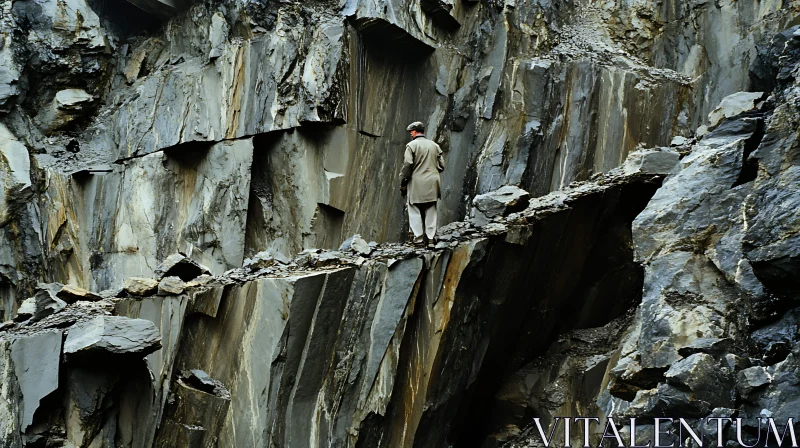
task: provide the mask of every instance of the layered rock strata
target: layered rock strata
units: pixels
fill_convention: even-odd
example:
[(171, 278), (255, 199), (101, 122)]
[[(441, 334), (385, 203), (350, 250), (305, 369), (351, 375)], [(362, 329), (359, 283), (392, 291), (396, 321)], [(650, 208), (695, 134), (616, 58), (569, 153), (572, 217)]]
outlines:
[[(145, 297), (120, 292), (116, 297), (93, 301), (81, 300), (43, 318), (10, 323), (0, 335), (4, 349), (5, 393), (3, 439), (8, 447), (20, 443), (69, 443), (79, 446), (363, 446), (438, 446), (457, 441), (472, 420), (487, 417), (480, 404), (497, 380), (535, 357), (558, 335), (571, 328), (592, 325), (623, 315), (640, 291), (643, 273), (630, 252), (630, 223), (658, 187), (662, 174), (616, 175), (533, 200), (527, 208), (478, 228), (459, 222), (444, 229), (438, 249), (417, 251), (402, 245), (377, 245), (366, 255), (355, 242), (342, 252), (308, 251), (290, 262), (233, 271), (213, 278), (196, 271), (179, 294), (164, 291)], [(16, 374), (42, 350), (50, 350), (56, 375), (39, 378)], [(575, 311), (576, 320), (558, 318), (568, 310)]]
[[(681, 147), (680, 169), (668, 176), (640, 215), (633, 222), (633, 242), (636, 258), (645, 268), (643, 295), (633, 320), (612, 344), (598, 345), (582, 353), (587, 365), (573, 359), (558, 371), (549, 365), (532, 365), (505, 388), (538, 380), (537, 386), (512, 397), (496, 396), (500, 403), (511, 401), (520, 422), (525, 409), (551, 424), (556, 416), (590, 414), (597, 417), (634, 418), (646, 424), (640, 429), (644, 442), (655, 417), (684, 417), (698, 431), (704, 444), (716, 444), (718, 436), (729, 443), (760, 444), (767, 440), (767, 423), (758, 418), (772, 418), (782, 432), (789, 418), (796, 420), (800, 340), (797, 330), (798, 229), (798, 200), (797, 103), (800, 36), (796, 26), (775, 39), (782, 44), (764, 69), (779, 74), (773, 81), (778, 88), (765, 100), (726, 118), (696, 141)], [(539, 435), (531, 425), (504, 431), (495, 425), (498, 440), (522, 429), (523, 434), (507, 446), (526, 446)], [(709, 417), (742, 418), (738, 434), (736, 425), (724, 425), (722, 435), (701, 423)], [(556, 400), (546, 394), (567, 380), (591, 382), (591, 388), (570, 389)], [(749, 95), (738, 94), (721, 104), (740, 104), (740, 99)], [(598, 424), (592, 437), (601, 436), (604, 426)], [(564, 352), (558, 344), (549, 350)]]
[[(7, 0), (3, 4), (0, 88), (3, 127), (4, 195), (0, 202), (0, 296), (9, 317), (40, 280), (68, 283), (95, 290), (120, 287), (123, 279), (152, 269), (165, 255), (180, 249), (218, 273), (241, 265), (242, 258), (267, 249), (290, 257), (307, 247), (335, 248), (354, 232), (375, 241), (399, 241), (404, 237), (406, 219), (396, 185), (407, 122), (421, 120), (446, 153), (441, 219), (445, 223), (463, 219), (474, 196), (513, 184), (539, 196), (618, 166), (635, 147), (667, 145), (675, 134), (688, 137), (723, 96), (748, 88), (749, 71), (761, 91), (768, 90), (772, 73), (760, 62), (773, 53), (770, 38), (796, 17), (796, 7), (763, 2), (749, 9), (739, 3), (699, 2), (693, 6), (570, 2), (366, 1), (294, 3), (282, 2), (190, 2), (77, 0), (40, 2)], [(731, 63), (744, 53), (753, 67), (734, 70)], [(696, 23), (703, 33), (687, 34), (687, 23)], [(671, 42), (684, 42), (688, 52), (673, 50)], [(197, 168), (205, 181), (186, 178)], [(170, 192), (151, 199), (149, 190)], [(721, 66), (731, 73), (714, 77)], [(726, 27), (735, 18), (738, 28)]]

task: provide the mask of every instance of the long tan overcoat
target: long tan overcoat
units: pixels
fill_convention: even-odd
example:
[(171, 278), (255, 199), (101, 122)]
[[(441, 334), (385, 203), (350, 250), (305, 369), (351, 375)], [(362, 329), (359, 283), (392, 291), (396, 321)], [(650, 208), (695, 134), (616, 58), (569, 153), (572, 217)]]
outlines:
[(414, 204), (434, 202), (441, 198), (440, 183), (440, 172), (444, 170), (444, 164), (443, 153), (439, 145), (423, 136), (418, 136), (406, 145), (403, 168), (401, 174), (401, 185), (408, 187), (407, 199), (409, 203)]

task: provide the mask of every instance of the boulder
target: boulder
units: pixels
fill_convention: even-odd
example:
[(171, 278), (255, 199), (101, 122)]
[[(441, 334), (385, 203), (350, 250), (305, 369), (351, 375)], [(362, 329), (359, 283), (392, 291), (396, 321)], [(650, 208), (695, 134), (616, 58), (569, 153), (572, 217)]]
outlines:
[(743, 370), (738, 373), (736, 385), (737, 389), (742, 397), (747, 397), (755, 390), (770, 383), (771, 379), (767, 369), (761, 366), (754, 366)]
[(681, 136), (677, 136), (673, 137), (670, 143), (670, 146), (681, 146), (686, 144), (689, 143), (689, 139), (685, 137)]
[(100, 295), (96, 294), (74, 285), (64, 285), (57, 294), (57, 297), (70, 304), (80, 301), (98, 301), (104, 298)]
[(174, 276), (169, 276), (171, 277), (166, 277), (161, 280), (158, 285), (158, 295), (178, 295), (183, 292), (185, 288), (185, 282), (178, 277)]
[(57, 92), (55, 98), (55, 106), (59, 111), (75, 112), (79, 112), (86, 106), (94, 101), (93, 96), (81, 89), (67, 89)]
[(57, 92), (50, 105), (37, 117), (43, 128), (49, 131), (64, 128), (78, 118), (86, 114), (94, 106), (94, 96), (81, 89), (65, 89)]
[(159, 283), (157, 280), (149, 278), (132, 277), (125, 280), (123, 288), (128, 293), (135, 296), (149, 296), (156, 293)]
[(711, 411), (711, 406), (707, 401), (698, 399), (694, 394), (665, 383), (660, 383), (657, 388), (639, 391), (631, 403), (627, 414), (638, 417), (670, 417), (678, 415), (682, 417), (702, 417)]
[(729, 118), (754, 109), (757, 101), (764, 96), (764, 92), (737, 92), (722, 99), (719, 105), (708, 115), (709, 125), (712, 127), (717, 125), (725, 118)]
[(286, 256), (279, 252), (268, 249), (268, 250), (259, 252), (254, 256), (245, 260), (243, 264), (243, 267), (253, 270), (263, 269), (271, 267), (277, 264), (289, 264), (290, 260)]
[(511, 185), (507, 185), (493, 191), (478, 195), (473, 200), (473, 205), (470, 215), (472, 223), (477, 226), (483, 226), (489, 223), (493, 218), (505, 216), (511, 213), (520, 211), (525, 209), (529, 202), (529, 193), (521, 188)]
[(360, 238), (356, 238), (351, 242), (350, 250), (358, 254), (364, 255), (368, 255), (372, 252), (372, 248), (369, 245), (364, 239)]
[(6, 225), (12, 218), (14, 210), (25, 202), (30, 195), (32, 183), (31, 178), (30, 156), (27, 147), (15, 137), (5, 125), (0, 122), (0, 181), (0, 218), (0, 227)]
[(191, 370), (182, 372), (179, 378), (183, 383), (201, 391), (221, 397), (221, 398), (230, 399), (230, 392), (221, 381), (211, 378), (205, 371), (197, 369), (193, 369)]
[(800, 309), (796, 308), (787, 312), (777, 321), (771, 324), (765, 326), (753, 332), (751, 337), (761, 353), (763, 361), (770, 365), (784, 360), (790, 352), (793, 345), (800, 340)]
[(62, 344), (62, 332), (41, 333), (31, 336), (23, 337), (14, 341), (11, 347), (11, 360), (21, 396), (20, 430), (24, 432), (33, 423), (35, 412), (39, 408), (41, 400), (58, 388), (59, 382), (59, 373)]
[(77, 324), (68, 329), (68, 335), (64, 344), (64, 353), (70, 355), (96, 353), (97, 354), (146, 355), (161, 348), (161, 339), (160, 332), (151, 321), (143, 319), (135, 319), (119, 316), (98, 316), (89, 320)]
[(691, 390), (696, 398), (711, 403), (719, 403), (729, 407), (734, 406), (733, 383), (729, 370), (720, 366), (713, 357), (705, 353), (696, 353), (673, 364), (665, 374), (668, 383)]
[(729, 350), (732, 344), (732, 340), (728, 338), (702, 338), (694, 341), (685, 346), (680, 348), (678, 352), (681, 356), (688, 357), (697, 353), (705, 353), (713, 355), (723, 355)]
[(24, 320), (29, 320), (33, 322), (38, 321), (66, 307), (67, 303), (56, 296), (52, 289), (40, 285), (34, 296), (23, 301), (18, 310), (15, 320), (19, 321)]
[(185, 282), (204, 274), (210, 274), (210, 270), (206, 267), (180, 253), (169, 255), (155, 270), (156, 278), (160, 280), (165, 277), (172, 276), (176, 276)]
[(677, 151), (667, 148), (657, 148), (655, 149), (646, 149), (635, 151), (628, 155), (627, 159), (622, 166), (622, 171), (626, 174), (635, 174), (639, 173), (646, 174), (672, 174), (679, 171), (679, 163), (680, 155)]

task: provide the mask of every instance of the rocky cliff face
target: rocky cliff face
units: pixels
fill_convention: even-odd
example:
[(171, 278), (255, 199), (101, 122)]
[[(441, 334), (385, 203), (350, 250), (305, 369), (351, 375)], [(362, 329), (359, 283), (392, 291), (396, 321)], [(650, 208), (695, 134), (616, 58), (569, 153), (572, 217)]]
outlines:
[[(531, 418), (576, 415), (637, 417), (731, 415), (796, 415), (798, 252), (797, 72), (800, 5), (790, 2), (461, 0), (349, 1), (4, 0), (0, 12), (0, 309), (6, 318), (0, 333), (2, 446), (388, 446), (515, 446), (529, 443)], [(446, 154), (441, 211), (442, 241), (435, 249), (415, 250), (402, 244), (407, 223), (397, 183), (408, 122), (422, 120)]]

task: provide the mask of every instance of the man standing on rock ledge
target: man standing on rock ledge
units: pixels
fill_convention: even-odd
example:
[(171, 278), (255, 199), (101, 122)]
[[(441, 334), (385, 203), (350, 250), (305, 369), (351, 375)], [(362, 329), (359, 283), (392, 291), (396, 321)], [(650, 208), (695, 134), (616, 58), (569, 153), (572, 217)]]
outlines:
[(422, 122), (414, 122), (407, 127), (413, 140), (406, 145), (403, 166), (400, 176), (401, 180), (401, 193), (407, 200), (410, 227), (414, 235), (413, 243), (419, 247), (426, 244), (434, 246), (437, 227), (437, 202), (441, 198), (440, 185), (440, 174), (444, 169), (443, 153), (438, 144), (424, 137), (425, 128)]

